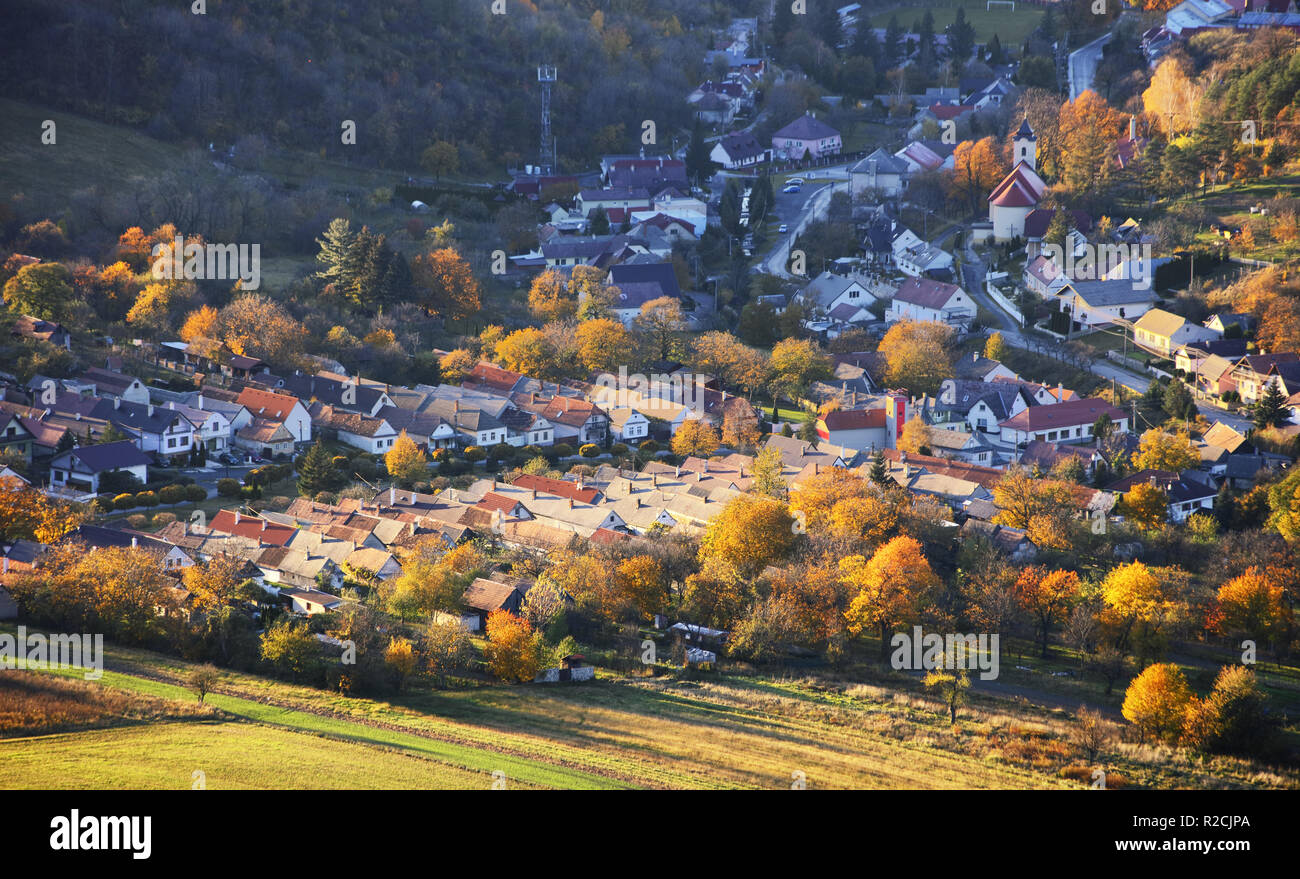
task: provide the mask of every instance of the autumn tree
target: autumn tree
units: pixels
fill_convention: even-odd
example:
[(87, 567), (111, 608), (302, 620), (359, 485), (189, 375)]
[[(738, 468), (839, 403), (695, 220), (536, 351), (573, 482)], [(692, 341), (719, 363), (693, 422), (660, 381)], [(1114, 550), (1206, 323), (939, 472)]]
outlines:
[(995, 331), (987, 338), (983, 351), (983, 356), (988, 359), (996, 361), (1000, 361), (1005, 358), (1007, 351), (1007, 345), (1001, 333)]
[(0, 479), (0, 535), (6, 543), (20, 539), (33, 540), (45, 544), (55, 544), (89, 518), (89, 511), (86, 507), (54, 499), (42, 492), (15, 479), (4, 477)]
[(898, 448), (906, 452), (930, 455), (931, 429), (919, 415), (904, 423), (903, 430), (898, 442)]
[(448, 352), (439, 359), (440, 374), (447, 384), (458, 385), (465, 379), (478, 363), (478, 359), (467, 348), (457, 348)]
[(544, 322), (572, 317), (577, 311), (578, 301), (570, 287), (568, 279), (556, 269), (547, 269), (539, 274), (533, 281), (529, 291), (528, 302), (530, 311), (535, 319)]
[(896, 323), (887, 331), (877, 350), (885, 359), (888, 379), (893, 386), (906, 388), (914, 394), (935, 393), (942, 381), (952, 375), (951, 355), (953, 330), (944, 323), (903, 320)]
[(1262, 688), (1254, 671), (1242, 666), (1225, 666), (1220, 669), (1210, 694), (1203, 700), (1193, 699), (1188, 708), (1183, 728), (1183, 742), (1196, 752), (1203, 754), (1232, 754), (1268, 756), (1276, 743), (1279, 721), (1268, 709), (1269, 696)]
[(439, 180), (444, 176), (456, 173), (459, 169), (459, 152), (454, 144), (444, 140), (436, 140), (422, 151), (420, 158), (420, 165)]
[(236, 601), (240, 584), (245, 579), (243, 573), (244, 563), (242, 559), (218, 553), (204, 563), (187, 567), (182, 570), (182, 583), (192, 596), (193, 607), (199, 611), (210, 612)]
[(701, 624), (729, 629), (739, 620), (752, 595), (752, 587), (734, 566), (717, 556), (710, 556), (703, 563), (698, 571), (688, 575), (683, 585), (681, 611), (688, 618)]
[(668, 579), (663, 566), (656, 558), (648, 555), (638, 555), (621, 561), (615, 572), (615, 586), (623, 604), (635, 611), (640, 618), (648, 619), (665, 607), (668, 596)]
[(1000, 510), (994, 520), (997, 524), (1026, 530), (1030, 539), (1037, 544), (1053, 547), (1061, 546), (1061, 537), (1075, 507), (1073, 491), (1068, 484), (1050, 479), (1035, 479), (1023, 465), (1008, 467), (993, 488), (994, 502)]
[(672, 452), (682, 457), (693, 456), (707, 458), (712, 455), (720, 443), (718, 432), (711, 424), (701, 419), (692, 419), (688, 418), (680, 426), (671, 441)]
[(783, 477), (784, 464), (779, 451), (775, 446), (765, 446), (755, 458), (750, 493), (781, 500), (786, 497), (787, 487)]
[(726, 387), (739, 387), (749, 393), (765, 385), (768, 365), (763, 353), (746, 345), (729, 332), (711, 331), (695, 337), (691, 344), (690, 361), (696, 370), (707, 375), (715, 375)]
[(1169, 139), (1173, 139), (1195, 128), (1199, 123), (1199, 106), (1205, 87), (1188, 69), (1189, 63), (1184, 56), (1176, 53), (1165, 57), (1156, 68), (1149, 85), (1142, 95), (1143, 106), (1147, 114)]
[(537, 328), (527, 327), (511, 333), (496, 344), (495, 352), (497, 360), (507, 369), (537, 378), (553, 378), (558, 368), (554, 347), (545, 333)]
[(385, 463), (389, 474), (403, 487), (410, 487), (417, 481), (428, 477), (428, 460), (426, 455), (407, 434), (406, 430), (403, 429), (385, 456)]
[(756, 576), (764, 567), (784, 557), (793, 549), (796, 536), (793, 519), (784, 504), (777, 501), (743, 493), (729, 501), (722, 511), (708, 526), (700, 546), (699, 557), (703, 563), (713, 556), (728, 563), (748, 577)]
[(1138, 560), (1111, 570), (1102, 583), (1102, 596), (1106, 610), (1115, 622), (1119, 630), (1119, 644), (1126, 644), (1134, 625), (1140, 623), (1154, 629), (1159, 628), (1172, 612), (1172, 606), (1160, 581), (1150, 567)]
[(1134, 466), (1139, 469), (1163, 470), (1177, 473), (1200, 466), (1200, 455), (1186, 433), (1170, 433), (1157, 428), (1145, 431), (1141, 437), (1139, 450), (1134, 460)]
[(1231, 636), (1242, 635), (1260, 642), (1269, 642), (1286, 630), (1291, 616), (1284, 588), (1273, 580), (1262, 567), (1252, 566), (1243, 573), (1223, 584), (1218, 590), (1215, 608), (1210, 615), (1209, 621), (1212, 628), (1222, 634)]
[(285, 619), (271, 624), (261, 636), (261, 657), (282, 674), (287, 674), (295, 684), (300, 677), (313, 671), (320, 661), (320, 644), (307, 625)]
[(1037, 620), (1041, 641), (1041, 656), (1047, 658), (1050, 631), (1054, 623), (1061, 619), (1079, 593), (1080, 583), (1078, 576), (1074, 572), (1060, 569), (1053, 570), (1040, 566), (1029, 566), (1022, 571), (1016, 582), (1016, 593), (1021, 606)]
[(303, 352), (309, 335), (305, 327), (278, 302), (262, 294), (246, 293), (236, 298), (220, 311), (217, 326), (221, 340), (235, 353), (277, 362), (290, 362)]
[(644, 341), (648, 357), (655, 360), (667, 360), (682, 359), (677, 355), (685, 355), (682, 335), (689, 326), (678, 297), (665, 296), (645, 302), (634, 321), (634, 328)]
[(419, 296), (419, 302), (426, 310), (454, 319), (461, 320), (478, 313), (481, 308), (480, 286), (467, 261), (453, 247), (441, 247), (417, 256), (411, 264), (412, 279)]
[(1169, 498), (1161, 488), (1154, 484), (1143, 482), (1135, 485), (1122, 496), (1116, 510), (1144, 531), (1157, 531), (1167, 523)]
[(4, 284), (3, 293), (5, 305), (13, 312), (53, 321), (64, 320), (73, 297), (72, 275), (67, 267), (58, 262), (41, 262), (25, 266)]
[(971, 684), (967, 668), (957, 664), (956, 659), (944, 651), (935, 666), (926, 673), (922, 680), (923, 686), (928, 690), (936, 692), (943, 701), (948, 711), (951, 724), (956, 723), (958, 709), (964, 701)]
[(506, 611), (498, 610), (488, 614), (485, 631), (488, 640), (485, 652), (489, 668), (496, 677), (504, 681), (525, 682), (532, 681), (537, 675), (542, 660), (542, 645), (540, 634), (535, 632), (528, 622)]
[(581, 322), (575, 330), (578, 347), (578, 356), (582, 365), (588, 372), (617, 373), (619, 365), (627, 365), (635, 349), (635, 340), (632, 335), (620, 321), (604, 318), (599, 318)]
[(977, 140), (965, 140), (958, 144), (953, 154), (954, 161), (951, 191), (953, 199), (972, 213), (977, 213), (990, 192), (1006, 174), (1007, 170), (998, 141), (991, 136)]
[(1185, 717), (1193, 696), (1183, 673), (1177, 665), (1170, 663), (1157, 663), (1149, 666), (1130, 683), (1122, 705), (1122, 715), (1137, 727), (1143, 735), (1151, 735), (1170, 742), (1176, 741), (1182, 731)]
[(412, 641), (406, 638), (393, 637), (384, 651), (383, 659), (384, 664), (393, 677), (396, 689), (400, 691), (404, 689), (406, 681), (416, 670), (419, 658)]
[(769, 386), (773, 395), (774, 417), (777, 403), (782, 396), (793, 399), (803, 394), (812, 381), (829, 377), (831, 373), (830, 358), (811, 340), (790, 338), (779, 341), (773, 348), (769, 365)]
[(922, 551), (921, 544), (915, 538), (905, 535), (894, 538), (877, 549), (869, 560), (859, 555), (848, 556), (839, 562), (841, 577), (853, 594), (846, 616), (849, 632), (856, 636), (868, 629), (877, 629), (881, 640), (881, 659), (885, 661), (889, 652), (889, 633), (899, 625), (915, 617), (921, 597), (939, 587), (939, 580)]
[(1069, 148), (1062, 151), (1062, 179), (1066, 186), (1076, 193), (1085, 194), (1094, 189), (1109, 173), (1114, 164), (1114, 144), (1124, 133), (1126, 119), (1090, 88), (1060, 108), (1060, 134), (1062, 141)]

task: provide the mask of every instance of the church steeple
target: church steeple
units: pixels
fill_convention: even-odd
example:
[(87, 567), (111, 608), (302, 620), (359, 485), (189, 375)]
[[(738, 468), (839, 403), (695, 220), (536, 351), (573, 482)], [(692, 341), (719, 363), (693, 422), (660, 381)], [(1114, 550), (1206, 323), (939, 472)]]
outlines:
[(1036, 136), (1028, 122), (1027, 116), (1013, 137), (1014, 164), (1024, 162), (1031, 169), (1036, 170)]

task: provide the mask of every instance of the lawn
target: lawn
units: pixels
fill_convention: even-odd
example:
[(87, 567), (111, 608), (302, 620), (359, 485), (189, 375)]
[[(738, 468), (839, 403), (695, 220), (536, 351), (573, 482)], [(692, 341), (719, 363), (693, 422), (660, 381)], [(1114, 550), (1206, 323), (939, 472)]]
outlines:
[(919, 21), (927, 9), (933, 14), (936, 33), (942, 33), (955, 19), (958, 7), (964, 7), (967, 20), (974, 29), (977, 43), (985, 43), (996, 33), (1003, 47), (1019, 46), (1037, 26), (1043, 14), (1043, 8), (1020, 4), (1013, 10), (1004, 6), (996, 6), (990, 10), (985, 0), (910, 0), (904, 3), (895, 4), (871, 17), (872, 27), (885, 28), (893, 15), (905, 31), (911, 29), (914, 23)]
[[(396, 788), (489, 789), (494, 779), (490, 773), (469, 770), (370, 746), (348, 743), (267, 726), (230, 722), (175, 723), (171, 722), (0, 741), (0, 789), (190, 789), (199, 771), (207, 789), (335, 789)], [(528, 787), (527, 783), (515, 783), (507, 776), (507, 786)]]

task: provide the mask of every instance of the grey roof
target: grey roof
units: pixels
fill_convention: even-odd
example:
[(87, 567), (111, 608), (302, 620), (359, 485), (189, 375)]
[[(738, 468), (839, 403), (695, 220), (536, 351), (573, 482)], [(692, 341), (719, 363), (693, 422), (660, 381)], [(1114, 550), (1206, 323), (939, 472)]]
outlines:
[(122, 440), (117, 442), (77, 447), (63, 454), (73, 456), (93, 473), (105, 472), (117, 469), (148, 464), (150, 459), (129, 440)]
[(908, 173), (909, 165), (904, 161), (886, 152), (882, 148), (878, 149), (852, 166), (850, 173), (860, 173), (895, 174), (902, 175)]
[(1132, 281), (1124, 279), (1115, 280), (1095, 280), (1071, 281), (1067, 284), (1090, 305), (1103, 307), (1118, 305), (1148, 303), (1156, 301), (1155, 293), (1150, 289), (1135, 289)]

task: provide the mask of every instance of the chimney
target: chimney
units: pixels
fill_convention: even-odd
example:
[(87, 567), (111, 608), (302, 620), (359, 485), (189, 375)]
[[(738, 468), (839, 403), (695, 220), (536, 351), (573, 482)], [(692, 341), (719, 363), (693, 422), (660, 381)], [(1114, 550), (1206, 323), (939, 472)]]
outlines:
[(82, 416), (80, 412), (76, 412), (74, 416), (74, 417), (76, 421), (80, 421)]
[(114, 397), (114, 409), (119, 411), (121, 401), (119, 397)]
[(3, 559), (3, 565), (2, 572), (8, 575), (9, 569), (10, 561), (7, 555)]
[(703, 476), (703, 472), (697, 471), (697, 483), (701, 481), (702, 481)]
[(263, 533), (266, 529), (267, 521), (263, 518), (261, 521), (261, 527), (260, 529)]
[(134, 549), (138, 548), (138, 538), (135, 536), (131, 536), (131, 547)]
[(197, 409), (202, 410), (204, 406), (204, 395), (200, 392), (197, 398)]
[(175, 409), (175, 402), (173, 401), (169, 401), (169, 409), (174, 411)]
[[(636, 506), (638, 509), (642, 507), (642, 502), (640, 498), (636, 498)], [(6, 558), (5, 562), (7, 567), (8, 560)]]
[(532, 488), (534, 489), (531, 489), (531, 498), (535, 500), (537, 496), (536, 488)]
[(1135, 115), (1130, 115), (1129, 128), (1129, 137), (1130, 141), (1136, 140), (1136, 122)]
[(680, 478), (681, 472), (680, 474), (681, 469), (679, 465), (675, 467), (675, 478)]
[(397, 491), (394, 485), (393, 487), (390, 487), (390, 493), (389, 502), (390, 506), (394, 506), (396, 503), (397, 495)]
[(147, 416), (151, 418), (154, 414), (154, 406), (151, 402), (147, 407)]
[(572, 510), (573, 508), (573, 499), (568, 497), (567, 502), (568, 509)]
[(814, 462), (814, 475), (817, 475), (819, 472), (819, 464), (818, 462)]
[(235, 520), (235, 524), (239, 524), (241, 520), (241, 515), (240, 511), (236, 510), (234, 514)]

